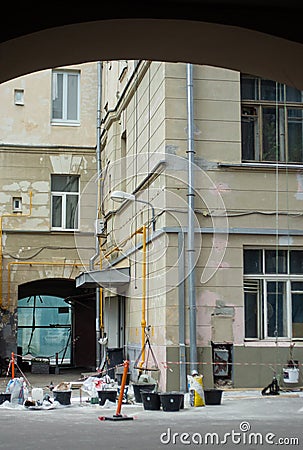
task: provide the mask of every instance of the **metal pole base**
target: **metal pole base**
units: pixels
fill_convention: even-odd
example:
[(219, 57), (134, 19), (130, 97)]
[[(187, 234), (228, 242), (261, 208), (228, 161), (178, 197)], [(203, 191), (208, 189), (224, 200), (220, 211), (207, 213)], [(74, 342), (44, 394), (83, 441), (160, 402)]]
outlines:
[(109, 420), (114, 421), (130, 420), (133, 420), (133, 417), (131, 417), (123, 415), (113, 415), (112, 417), (106, 416), (101, 416), (97, 418), (101, 421)]

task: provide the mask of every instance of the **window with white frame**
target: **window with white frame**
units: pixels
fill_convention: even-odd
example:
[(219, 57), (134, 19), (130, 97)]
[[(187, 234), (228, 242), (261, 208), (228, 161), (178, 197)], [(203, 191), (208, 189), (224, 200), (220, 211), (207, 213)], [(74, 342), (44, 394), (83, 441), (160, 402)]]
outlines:
[(80, 72), (76, 71), (68, 71), (56, 70), (52, 72), (52, 123), (58, 123), (79, 124), (80, 116)]
[(59, 230), (77, 230), (79, 226), (79, 176), (71, 175), (51, 175), (51, 191), (52, 203), (51, 216), (52, 229)]
[(242, 147), (242, 160), (247, 162), (251, 161), (268, 162), (303, 163), (303, 100), (302, 91), (290, 86), (273, 81), (260, 78), (248, 75), (241, 75), (241, 115)]
[(244, 249), (244, 298), (245, 332), (245, 339), (275, 339), (279, 338), (294, 339), (303, 339), (303, 250), (269, 249)]

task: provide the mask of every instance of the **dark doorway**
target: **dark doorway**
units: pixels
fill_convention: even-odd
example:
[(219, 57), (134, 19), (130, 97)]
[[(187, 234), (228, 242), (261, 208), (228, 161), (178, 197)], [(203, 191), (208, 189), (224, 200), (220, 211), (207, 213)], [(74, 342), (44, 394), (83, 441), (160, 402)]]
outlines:
[[(75, 279), (50, 279), (38, 280), (20, 285), (18, 291), (18, 295), (20, 306), (20, 324), (18, 316), (18, 330), (19, 352), (22, 346), (22, 356), (29, 352), (28, 346), (33, 354), (35, 342), (41, 343), (38, 351), (46, 354), (49, 349), (50, 344), (54, 346), (62, 334), (62, 338), (58, 345), (63, 344), (55, 350), (59, 352), (59, 365), (67, 365), (75, 367), (95, 368), (96, 362), (96, 334), (95, 330), (96, 310), (95, 289), (85, 289), (84, 293), (80, 295), (75, 285)], [(27, 333), (26, 347), (20, 345), (24, 329)], [(26, 324), (22, 322), (25, 311), (31, 319)], [(49, 307), (47, 315), (41, 316), (42, 307)], [(52, 351), (52, 355), (42, 354), (32, 356), (54, 356)], [(51, 358), (51, 364), (55, 364), (55, 358)], [(39, 341), (40, 333), (42, 337)]]
[(73, 324), (74, 334), (73, 345), (74, 365), (77, 367), (83, 367), (95, 370), (96, 366), (96, 334), (95, 330), (96, 310), (96, 298), (94, 293), (91, 294), (74, 296), (65, 300), (73, 306)]

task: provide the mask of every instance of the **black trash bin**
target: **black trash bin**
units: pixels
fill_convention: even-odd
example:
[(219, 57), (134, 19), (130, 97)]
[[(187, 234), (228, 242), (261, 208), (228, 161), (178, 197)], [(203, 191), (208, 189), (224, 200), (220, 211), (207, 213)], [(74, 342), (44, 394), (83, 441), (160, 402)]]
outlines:
[(144, 409), (147, 410), (160, 410), (161, 403), (159, 394), (155, 392), (151, 392), (141, 391), (141, 396), (143, 404)]
[(223, 391), (219, 389), (204, 389), (205, 404), (208, 405), (220, 405), (221, 403), (222, 395)]
[(70, 405), (71, 403), (71, 395), (72, 391), (70, 390), (66, 390), (62, 391), (53, 391), (54, 401), (58, 401), (61, 405)]
[(98, 390), (99, 404), (101, 406), (103, 406), (105, 404), (106, 400), (108, 400), (114, 403), (115, 401), (116, 403), (117, 394), (117, 390), (113, 390), (106, 389), (102, 390)]
[(184, 393), (179, 391), (172, 391), (169, 393), (174, 394), (178, 394), (180, 397), (180, 409), (184, 409)]
[(156, 386), (155, 384), (141, 383), (136, 383), (138, 384), (133, 384), (133, 388), (134, 392), (135, 400), (137, 403), (142, 403), (142, 399), (141, 394), (142, 391), (150, 392), (154, 391)]
[(10, 403), (11, 395), (10, 393), (9, 393), (0, 393), (0, 404), (2, 404), (6, 401), (9, 401)]
[(184, 393), (168, 392), (160, 394), (160, 398), (163, 410), (164, 411), (179, 411), (181, 407), (182, 400), (182, 398), (184, 402)]

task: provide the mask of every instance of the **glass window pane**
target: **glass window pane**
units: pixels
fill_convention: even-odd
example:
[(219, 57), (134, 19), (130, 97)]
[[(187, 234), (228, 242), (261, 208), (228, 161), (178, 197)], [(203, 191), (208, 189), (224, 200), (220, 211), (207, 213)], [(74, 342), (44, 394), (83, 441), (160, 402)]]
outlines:
[(286, 294), (286, 282), (267, 282), (267, 331), (268, 337), (287, 337), (287, 317)]
[(286, 86), (286, 100), (289, 102), (302, 102), (302, 92), (294, 87)]
[(52, 227), (62, 227), (62, 197), (60, 196), (52, 196)]
[(23, 326), (32, 326), (33, 319), (31, 309), (32, 308), (28, 308), (22, 307), (18, 309), (18, 327)]
[(68, 81), (67, 102), (67, 119), (70, 120), (77, 120), (78, 118), (78, 74), (68, 74)]
[(62, 119), (63, 117), (63, 74), (61, 74), (54, 72), (53, 75), (53, 82), (52, 89), (53, 93), (52, 98), (52, 118), (55, 119)]
[(282, 273), (284, 274), (287, 273), (287, 252), (284, 250), (266, 250), (265, 253), (265, 272), (269, 274)]
[(293, 250), (291, 251), (290, 252), (290, 273), (293, 274), (303, 274), (303, 251), (299, 250)]
[(279, 138), (277, 135), (277, 116), (275, 108), (263, 108), (262, 115), (263, 131), (262, 129), (263, 135), (263, 144), (262, 159), (265, 161), (279, 161)]
[[(63, 298), (48, 296), (43, 296), (36, 295), (18, 301), (18, 344), (22, 349), (23, 356), (29, 352), (34, 356), (40, 356), (48, 357), (54, 360), (57, 352), (61, 358), (65, 352), (64, 362), (70, 362), (71, 352), (71, 344), (70, 333), (72, 320), (71, 313), (71, 307), (65, 303)], [(65, 313), (62, 315), (62, 307)]]
[(251, 100), (257, 100), (258, 98), (258, 80), (257, 78), (242, 76), (241, 79), (241, 98), (242, 100), (246, 99)]
[(254, 160), (259, 159), (258, 143), (259, 127), (258, 115), (257, 114), (257, 109), (252, 107), (242, 107), (241, 126), (241, 131), (242, 153), (242, 160)]
[(261, 99), (264, 100), (274, 101), (279, 100), (279, 97), (277, 97), (278, 92), (277, 89), (278, 84), (274, 81), (270, 80), (263, 80), (262, 78), (261, 83)]
[(51, 178), (51, 188), (52, 192), (78, 192), (79, 188), (79, 178), (78, 176), (70, 175), (52, 175)]
[(303, 119), (302, 110), (298, 109), (291, 109), (287, 108), (288, 132), (288, 162), (302, 162), (303, 160), (303, 126)]
[(303, 336), (303, 292), (301, 293), (293, 293), (292, 296), (292, 337), (295, 338), (302, 338)]
[(76, 195), (67, 195), (66, 198), (66, 228), (69, 229), (77, 229), (78, 227), (78, 196)]
[(245, 338), (258, 338), (258, 309), (257, 305), (258, 299), (258, 294), (255, 292), (245, 292)]
[(303, 282), (291, 282), (291, 288), (292, 292), (295, 291), (301, 291), (303, 294)]
[(247, 274), (259, 274), (263, 272), (262, 267), (262, 250), (256, 249), (258, 250), (250, 249), (248, 250), (244, 250), (244, 273)]
[(23, 306), (25, 307), (32, 306), (34, 302), (34, 298), (31, 296), (29, 297), (28, 297), (18, 300), (18, 307)]

